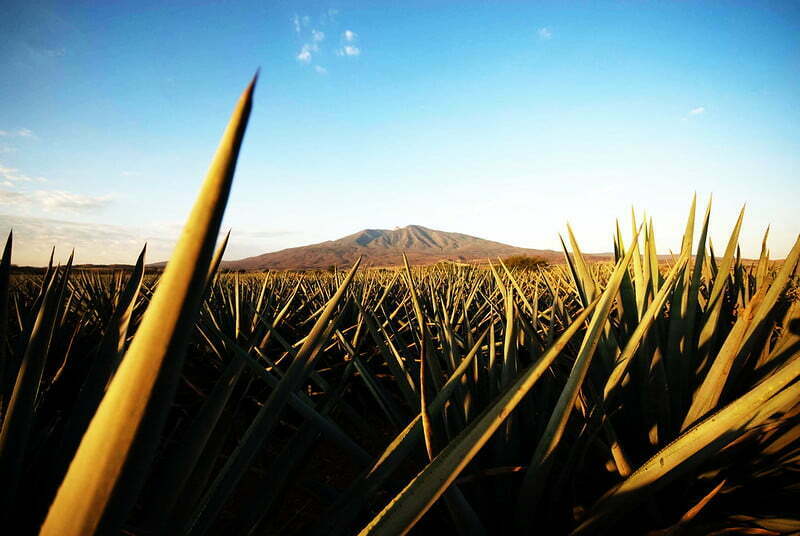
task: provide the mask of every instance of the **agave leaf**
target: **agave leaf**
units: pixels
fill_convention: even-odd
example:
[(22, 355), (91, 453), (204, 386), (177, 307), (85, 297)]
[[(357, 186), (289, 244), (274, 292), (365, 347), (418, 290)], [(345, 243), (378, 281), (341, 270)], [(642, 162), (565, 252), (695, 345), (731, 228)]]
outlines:
[(607, 493), (599, 500), (583, 523), (573, 533), (596, 533), (601, 526), (609, 524), (625, 512), (634, 507), (658, 490), (707, 460), (748, 431), (761, 424), (773, 415), (800, 399), (800, 382), (795, 381), (800, 375), (800, 354), (796, 349), (787, 355), (785, 365), (745, 394), (684, 432), (681, 436), (654, 455), (625, 480)]
[(357, 352), (346, 339), (340, 330), (336, 329), (335, 334), (340, 343), (348, 354), (350, 355), (357, 370), (378, 405), (392, 424), (399, 428), (400, 418), (400, 412), (390, 395), (383, 389), (367, 366), (359, 357)]
[(664, 533), (664, 536), (672, 536), (682, 533), (685, 526), (695, 518), (705, 507), (723, 488), (727, 481), (727, 479), (723, 479), (696, 504), (685, 513), (677, 523)]
[(585, 307), (589, 302), (584, 284), (578, 272), (575, 261), (569, 253), (563, 238), (559, 235), (566, 262), (576, 291), (581, 304)]
[(769, 262), (769, 252), (767, 248), (767, 243), (770, 227), (768, 226), (765, 232), (762, 242), (762, 246), (756, 271), (756, 290), (762, 286), (765, 282), (767, 274)]
[(206, 296), (216, 276), (230, 237), (231, 231), (229, 230), (226, 234), (219, 246), (218, 246), (210, 263), (206, 279)]
[[(709, 199), (704, 218), (696, 251), (693, 268), (687, 291), (683, 317), (677, 325), (682, 327), (684, 342), (678, 370), (679, 378), (675, 381), (676, 385), (678, 410), (682, 412), (686, 409), (681, 405), (688, 397), (689, 387), (690, 365), (695, 359), (696, 346), (695, 335), (696, 318), (700, 309), (699, 300), (702, 272), (705, 259), (706, 242), (710, 220), (711, 200)], [(676, 352), (682, 349), (674, 348)], [(676, 354), (673, 359), (678, 359)]]
[(577, 273), (581, 280), (586, 297), (589, 302), (592, 302), (597, 292), (597, 284), (583, 256), (573, 232), (569, 224), (567, 224), (567, 229), (570, 242), (573, 252), (574, 262)]
[(535, 321), (536, 319), (536, 314), (533, 307), (526, 297), (525, 294), (516, 279), (511, 272), (507, 267), (501, 258), (498, 258), (498, 261), (503, 268), (508, 277), (512, 284), (514, 289), (517, 291), (517, 295), (521, 298), (528, 312)]
[(616, 361), (615, 367), (608, 379), (604, 388), (604, 399), (609, 400), (613, 392), (618, 386), (628, 369), (630, 359), (634, 356), (642, 341), (646, 336), (662, 308), (671, 289), (673, 284), (688, 262), (688, 257), (684, 255), (673, 267), (662, 285), (658, 293), (651, 303), (626, 344), (625, 348)]
[(645, 250), (645, 262), (649, 267), (650, 279), (649, 277), (650, 289), (654, 296), (659, 290), (661, 282), (659, 268), (658, 257), (656, 251), (656, 242), (653, 222), (651, 217), (649, 225)]
[(775, 342), (775, 346), (770, 353), (757, 363), (757, 368), (762, 367), (773, 360), (779, 354), (800, 341), (800, 325), (792, 331), (790, 322), (794, 319), (800, 318), (800, 300), (795, 300), (789, 307), (781, 323), (784, 327), (781, 334)]
[[(365, 503), (399, 464), (407, 458), (422, 436), (421, 414), (417, 415), (393, 440), (369, 470), (358, 478), (342, 496), (326, 513), (323, 523), (314, 534), (339, 534), (345, 530), (363, 507)], [(460, 379), (466, 372), (471, 363), (474, 362), (488, 331), (484, 331), (428, 407), (429, 415), (437, 417), (457, 387)]]
[(92, 362), (77, 399), (70, 414), (60, 446), (60, 456), (54, 476), (63, 478), (71, 458), (74, 454), (103, 396), (108, 383), (118, 367), (127, 337), (130, 320), (141, 286), (145, 269), (145, 245), (139, 256), (129, 279), (119, 298), (116, 306), (109, 320), (98, 351)]
[(718, 404), (738, 356), (748, 347), (750, 339), (771, 311), (778, 299), (784, 292), (800, 256), (800, 238), (799, 236), (778, 274), (769, 287), (762, 286), (743, 313), (739, 316), (702, 383), (695, 393), (691, 407), (684, 420), (682, 429), (686, 429)]
[[(138, 434), (141, 450), (136, 453), (134, 468), (125, 493), (117, 492), (117, 496), (129, 503), (142, 484), (152, 457), (178, 381), (184, 353), (203, 296), (215, 242), (229, 193), (239, 151), (251, 109), (255, 78), (238, 102), (181, 236), (132, 342), (84, 436), (49, 511), (40, 533), (47, 536), (83, 536), (93, 534), (98, 526), (129, 457)], [(127, 503), (109, 523), (111, 533), (121, 523), (132, 505)]]
[(503, 359), (500, 382), (503, 389), (517, 376), (517, 366), (516, 343), (517, 331), (516, 327), (517, 321), (517, 311), (514, 302), (514, 293), (513, 288), (506, 293), (504, 306), (505, 314), (505, 324), (503, 350)]
[(7, 369), (8, 353), (9, 297), (10, 267), (13, 238), (13, 231), (10, 231), (3, 252), (2, 259), (0, 259), (0, 415), (4, 414), (5, 406), (5, 374)]
[(762, 325), (775, 306), (778, 300), (785, 292), (794, 274), (800, 258), (800, 236), (798, 236), (795, 243), (783, 263), (780, 270), (771, 283), (764, 300), (755, 312), (748, 329), (745, 335), (745, 339), (751, 338)]
[(360, 536), (373, 535), (391, 535), (406, 534), (458, 476), (463, 469), (475, 456), (553, 362), (567, 344), (583, 325), (587, 317), (595, 309), (596, 301), (582, 311), (570, 327), (563, 333), (552, 347), (516, 381), (507, 388), (499, 399), (491, 405), (469, 426), (455, 438), (360, 532)]
[(490, 270), (492, 274), (497, 285), (497, 288), (500, 292), (504, 298), (507, 293), (507, 288), (499, 274), (492, 263), (491, 260), (487, 259)]
[(433, 459), (434, 454), (432, 425), (427, 409), (426, 390), (426, 379), (425, 372), (426, 366), (430, 367), (434, 376), (433, 381), (436, 382), (436, 375), (437, 371), (434, 366), (435, 361), (428, 356), (426, 351), (430, 346), (426, 324), (417, 295), (416, 288), (406, 255), (403, 252), (402, 256), (406, 275), (415, 315), (418, 322), (420, 337), (420, 355), (419, 378), (418, 389), (419, 387), (419, 404), (426, 449), (429, 459)]
[[(245, 514), (239, 524), (244, 534), (253, 534), (261, 520), (270, 513), (276, 500), (280, 498), (279, 493), (287, 484), (294, 468), (304, 459), (306, 454), (314, 445), (321, 431), (313, 420), (307, 420), (300, 429), (294, 438), (288, 442), (285, 448), (272, 462), (269, 467), (270, 481), (256, 494), (245, 508)], [(319, 413), (320, 418), (327, 420), (327, 416), (341, 400), (343, 394), (348, 389), (354, 368), (354, 362), (349, 362), (335, 390), (326, 394)]]
[(712, 338), (719, 334), (717, 329), (722, 303), (723, 291), (727, 285), (737, 247), (739, 234), (741, 227), (744, 214), (744, 207), (742, 207), (736, 224), (732, 232), (722, 261), (717, 270), (709, 298), (706, 313), (702, 330), (699, 337), (698, 346), (707, 350), (707, 346)]
[[(635, 249), (632, 260), (634, 277), (634, 286), (636, 297), (637, 314), (641, 318), (645, 308), (645, 298), (647, 287), (647, 275), (643, 266), (641, 256), (639, 250), (639, 244), (637, 240), (633, 245)], [(631, 207), (631, 223), (632, 231), (635, 235), (637, 229), (635, 212)]]
[(623, 258), (616, 266), (607, 284), (606, 288), (600, 296), (598, 306), (589, 325), (567, 382), (562, 391), (526, 472), (518, 500), (517, 520), (520, 527), (527, 527), (548, 475), (556, 448), (561, 438), (594, 354), (604, 330), (612, 306), (633, 255), (638, 250), (634, 245), (638, 240), (638, 232), (634, 234), (631, 245)]
[(287, 372), (258, 413), (234, 452), (229, 458), (203, 499), (200, 508), (199, 515), (194, 518), (189, 529), (192, 534), (205, 534), (222, 508), (225, 502), (261, 448), (289, 400), (291, 394), (297, 390), (310, 372), (315, 359), (330, 333), (335, 322), (335, 312), (343, 298), (361, 262), (359, 258), (326, 306), (312, 328), (290, 366)]
[[(324, 435), (333, 442), (341, 446), (344, 451), (350, 453), (355, 461), (360, 464), (367, 465), (373, 462), (373, 458), (333, 421), (325, 417), (318, 412), (309, 398), (301, 395), (302, 393), (294, 392), (289, 395), (287, 405), (308, 421)], [(228, 347), (232, 349), (237, 358), (249, 366), (251, 370), (271, 388), (276, 389), (281, 381), (264, 369), (258, 361), (238, 345), (234, 345), (230, 339), (221, 332), (217, 334), (228, 342)], [(341, 404), (341, 400), (337, 400), (337, 404)]]
[[(17, 376), (7, 410), (4, 416), (0, 433), (0, 480), (4, 483), (0, 490), (0, 515), (4, 518), (10, 515), (25, 456), (35, 412), (35, 408), (41, 385), (41, 381), (58, 315), (63, 299), (73, 259), (72, 254), (64, 270), (56, 269), (47, 282), (34, 323)], [(61, 279), (57, 278), (60, 271)]]
[(394, 345), (384, 329), (373, 315), (372, 311), (366, 311), (360, 303), (356, 300), (354, 302), (361, 313), (370, 334), (375, 342), (389, 369), (393, 375), (396, 383), (409, 406), (414, 407), (418, 404), (419, 398), (417, 394), (412, 380), (405, 363)]

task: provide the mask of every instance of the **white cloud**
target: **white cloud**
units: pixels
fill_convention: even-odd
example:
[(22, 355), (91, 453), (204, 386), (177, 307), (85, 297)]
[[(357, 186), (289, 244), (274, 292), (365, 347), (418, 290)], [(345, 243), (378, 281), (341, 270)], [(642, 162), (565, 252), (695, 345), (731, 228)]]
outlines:
[(318, 51), (318, 45), (311, 43), (313, 44), (306, 44), (302, 46), (301, 51), (297, 54), (296, 59), (304, 63), (309, 63), (312, 58), (312, 52)]
[(310, 17), (306, 15), (301, 17), (295, 13), (292, 17), (291, 20), (295, 33), (300, 34), (303, 28), (308, 26), (311, 21)]
[(136, 229), (97, 223), (83, 223), (44, 218), (0, 214), (0, 233), (5, 233), (11, 228), (14, 233), (14, 246), (12, 254), (12, 263), (19, 265), (43, 266), (47, 264), (52, 246), (56, 248), (57, 257), (67, 256), (71, 250), (75, 249), (76, 263), (120, 263), (133, 264), (144, 243), (147, 242), (146, 263), (167, 258), (172, 250), (177, 235), (172, 229)]
[(32, 177), (25, 174), (14, 168), (7, 167), (1, 164), (0, 165), (0, 178), (3, 178), (10, 182), (48, 182), (44, 177)]
[(121, 171), (122, 172), (120, 174), (124, 177), (132, 177), (141, 176), (141, 173), (134, 171)]
[(537, 34), (540, 40), (550, 40), (552, 37), (552, 32), (549, 28), (545, 27), (541, 27), (537, 32)]
[(357, 34), (351, 30), (347, 30), (343, 33), (343, 37), (347, 42), (352, 42), (357, 38)]
[(75, 213), (92, 212), (106, 207), (112, 200), (112, 196), (108, 195), (100, 196), (90, 196), (59, 190), (14, 190), (22, 183), (42, 183), (49, 182), (43, 177), (32, 177), (15, 168), (11, 168), (0, 164), (0, 184), (7, 189), (0, 189), (0, 205), (8, 209), (25, 211), (30, 210), (41, 212), (62, 212)]
[[(57, 256), (63, 261), (74, 247), (76, 263), (106, 264), (111, 263), (134, 263), (143, 245), (147, 243), (146, 263), (168, 260), (183, 226), (183, 222), (153, 222), (139, 226), (121, 226), (98, 222), (88, 223), (56, 219), (5, 214), (0, 214), (0, 240), (4, 240), (10, 228), (14, 230), (14, 245), (11, 262), (18, 265), (42, 266), (47, 264), (52, 246), (56, 247)], [(231, 234), (231, 240), (226, 251), (225, 259), (237, 259), (281, 248), (284, 237), (295, 235), (295, 232), (279, 229), (247, 230), (234, 227)], [(218, 243), (227, 231), (225, 226), (218, 237)]]
[(319, 65), (315, 65), (314, 67), (315, 71), (319, 74), (327, 74), (327, 69)]
[(0, 190), (0, 204), (5, 206), (49, 212), (56, 212), (60, 211), (72, 213), (81, 213), (97, 211), (109, 205), (113, 199), (111, 195), (91, 196), (59, 190), (46, 190), (18, 191)]
[(21, 128), (13, 131), (0, 130), (0, 136), (5, 137), (17, 137), (36, 138), (36, 135), (30, 130), (26, 128)]
[(337, 55), (342, 56), (356, 56), (360, 55), (361, 50), (357, 47), (352, 45), (346, 45), (341, 49), (337, 51)]
[(45, 49), (41, 52), (46, 56), (51, 57), (62, 57), (66, 55), (66, 49), (62, 47), (60, 48), (49, 49)]
[(324, 32), (313, 29), (311, 33), (312, 34), (312, 38), (314, 42), (320, 42), (324, 40), (325, 36)]
[(703, 114), (706, 112), (706, 108), (702, 106), (694, 108), (690, 110), (689, 115), (690, 115), (694, 116)]

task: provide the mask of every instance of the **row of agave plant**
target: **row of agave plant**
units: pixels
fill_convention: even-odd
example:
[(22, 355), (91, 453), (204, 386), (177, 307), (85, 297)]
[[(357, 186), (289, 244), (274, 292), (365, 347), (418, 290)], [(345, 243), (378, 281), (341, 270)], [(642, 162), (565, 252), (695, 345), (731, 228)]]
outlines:
[(695, 241), (695, 206), (693, 201), (680, 252), (665, 261), (657, 256), (653, 225), (633, 223), (629, 242), (615, 230), (615, 262), (587, 264), (570, 229), (565, 265), (527, 271), (510, 269), (500, 261), (484, 266), (403, 267), (393, 270), (352, 269), (331, 274), (218, 274), (227, 239), (214, 249), (251, 105), (253, 83), (239, 101), (172, 258), (161, 276), (146, 273), (143, 250), (132, 272), (107, 274), (51, 265), (43, 276), (11, 275), (12, 239), (9, 235), (0, 265), (0, 513), (5, 533), (57, 535), (120, 534), (397, 534), (438, 530), (463, 534), (523, 533), (782, 534), (798, 532), (800, 446), (800, 300), (797, 295), (800, 238), (783, 261), (770, 261), (765, 242), (758, 262), (742, 261), (737, 247), (741, 215), (721, 256), (714, 253), (708, 235), (710, 204)]

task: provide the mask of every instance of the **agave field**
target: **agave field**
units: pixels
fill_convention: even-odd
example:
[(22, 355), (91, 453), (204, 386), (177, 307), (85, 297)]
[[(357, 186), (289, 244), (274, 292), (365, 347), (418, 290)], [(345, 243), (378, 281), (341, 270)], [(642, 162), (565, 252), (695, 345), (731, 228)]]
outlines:
[(765, 243), (758, 261), (742, 261), (738, 248), (740, 215), (723, 251), (713, 251), (708, 234), (710, 207), (698, 218), (692, 202), (681, 249), (667, 261), (658, 257), (653, 222), (630, 222), (612, 232), (616, 262), (587, 264), (570, 229), (565, 237), (565, 265), (517, 269), (497, 260), (483, 266), (441, 265), (377, 270), (355, 266), (335, 273), (224, 274), (217, 271), (227, 240), (216, 243), (252, 101), (252, 83), (239, 101), (184, 230), (163, 275), (146, 273), (143, 250), (133, 271), (105, 273), (51, 265), (43, 275), (12, 274), (13, 238), (8, 237), (0, 267), (0, 512), (4, 534), (92, 535), (308, 534), (312, 535), (481, 534), (799, 534), (800, 530), (800, 300), (798, 293), (800, 239), (783, 260), (771, 261)]

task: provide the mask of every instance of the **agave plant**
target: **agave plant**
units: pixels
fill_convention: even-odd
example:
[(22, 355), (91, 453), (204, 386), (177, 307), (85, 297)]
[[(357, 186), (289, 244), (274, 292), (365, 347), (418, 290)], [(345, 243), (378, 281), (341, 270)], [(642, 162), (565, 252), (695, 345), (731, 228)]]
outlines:
[(500, 259), (481, 265), (443, 264), (382, 270), (352, 268), (345, 272), (231, 274), (218, 271), (228, 238), (215, 245), (252, 103), (254, 80), (239, 101), (165, 273), (147, 273), (144, 249), (131, 272), (95, 272), (52, 265), (42, 275), (13, 274), (11, 234), (0, 262), (0, 510), (9, 533), (58, 535), (111, 534), (398, 534), (436, 530), (466, 534), (519, 533), (590, 534), (608, 532), (667, 534), (751, 533), (786, 534), (799, 531), (797, 477), (800, 461), (800, 308), (797, 275), (800, 238), (784, 260), (770, 260), (765, 237), (758, 261), (742, 260), (738, 247), (741, 213), (721, 256), (714, 253), (709, 236), (710, 202), (695, 237), (695, 204), (693, 200), (679, 254), (659, 257), (653, 222), (632, 220), (628, 240), (616, 226), (613, 262), (587, 263), (572, 229), (567, 227), (563, 265), (510, 266)]

